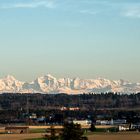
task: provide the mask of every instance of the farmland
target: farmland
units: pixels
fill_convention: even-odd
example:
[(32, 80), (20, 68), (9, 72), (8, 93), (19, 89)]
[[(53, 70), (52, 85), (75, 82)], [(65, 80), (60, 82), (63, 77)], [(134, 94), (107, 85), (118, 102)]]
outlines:
[[(139, 140), (140, 138), (140, 133), (138, 132), (122, 132), (120, 133), (94, 133), (90, 135), (88, 135), (89, 140)], [(41, 138), (43, 134), (41, 133), (36, 133), (32, 134), (1, 134), (0, 136), (0, 140), (9, 140), (7, 139), (14, 140), (30, 140), (28, 139), (34, 140), (34, 138)]]
[(139, 140), (140, 138), (140, 133), (133, 133), (129, 132), (127, 133), (117, 133), (103, 134), (96, 134), (90, 135), (88, 136), (89, 140)]
[(42, 137), (42, 134), (40, 133), (35, 133), (33, 134), (1, 134), (0, 136), (0, 140), (9, 140), (7, 139), (12, 140), (23, 140), (27, 139), (38, 138)]

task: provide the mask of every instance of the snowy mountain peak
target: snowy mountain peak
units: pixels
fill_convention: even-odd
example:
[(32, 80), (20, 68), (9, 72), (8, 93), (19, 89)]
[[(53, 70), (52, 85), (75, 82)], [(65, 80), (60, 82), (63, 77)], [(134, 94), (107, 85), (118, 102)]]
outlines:
[(49, 79), (57, 79), (55, 77), (50, 74), (46, 74), (48, 75), (43, 76), (44, 78)]
[(3, 79), (8, 80), (15, 81), (17, 79), (15, 77), (11, 75), (8, 75)]
[(140, 92), (140, 83), (132, 83), (128, 81), (122, 80), (110, 80), (102, 78), (93, 79), (89, 79), (71, 78), (62, 78), (58, 79), (53, 76), (50, 74), (44, 76), (36, 78), (37, 79), (31, 82), (32, 83), (17, 81), (13, 76), (9, 75), (2, 79), (0, 79), (0, 92), (10, 92), (29, 93), (70, 93), (74, 94), (78, 93), (87, 93), (92, 92), (96, 93), (107, 92), (112, 92), (131, 93), (135, 93)]

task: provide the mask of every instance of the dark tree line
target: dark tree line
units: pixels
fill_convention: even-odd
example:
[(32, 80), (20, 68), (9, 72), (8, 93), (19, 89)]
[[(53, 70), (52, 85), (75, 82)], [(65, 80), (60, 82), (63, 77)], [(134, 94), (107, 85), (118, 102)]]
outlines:
[(17, 94), (11, 94), (3, 93), (5, 94), (0, 94), (0, 110), (20, 110), (21, 108), (25, 110), (27, 109), (27, 101), (28, 99), (28, 104), (30, 109), (36, 110), (40, 109), (45, 110), (57, 109), (64, 106), (67, 107), (80, 107), (78, 108), (85, 110), (107, 108), (135, 108), (140, 107), (140, 93), (136, 94), (128, 94), (110, 93), (92, 94), (93, 93), (76, 95), (58, 94), (53, 95), (51, 94)]
[[(5, 94), (0, 94), (0, 119), (2, 122), (6, 120), (13, 120), (26, 118), (27, 112), (32, 113), (36, 113), (38, 117), (40, 116), (44, 116), (48, 119), (51, 115), (52, 120), (47, 120), (45, 121), (52, 122), (62, 122), (68, 117), (80, 119), (88, 119), (86, 118), (92, 119), (93, 122), (100, 114), (104, 117), (104, 119), (118, 118), (122, 118), (127, 117), (127, 120), (131, 122), (134, 118), (135, 117), (137, 121), (138, 119), (136, 118), (140, 116), (140, 93), (134, 94), (109, 93), (93, 94), (94, 93), (76, 95), (58, 94), (38, 94), (40, 93), (32, 94), (21, 94), (3, 93)], [(65, 111), (60, 110), (61, 107), (79, 107), (80, 110), (76, 111), (65, 110)]]

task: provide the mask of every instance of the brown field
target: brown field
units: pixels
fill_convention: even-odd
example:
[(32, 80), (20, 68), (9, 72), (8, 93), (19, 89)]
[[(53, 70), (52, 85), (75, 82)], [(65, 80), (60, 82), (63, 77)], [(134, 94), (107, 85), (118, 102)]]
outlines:
[[(89, 140), (140, 140), (140, 133), (138, 132), (129, 132), (127, 133), (103, 133), (95, 134), (88, 136), (89, 138)], [(0, 140), (24, 140), (32, 138), (41, 138), (43, 134), (37, 133), (33, 134), (1, 134), (0, 136)]]
[(88, 136), (89, 140), (140, 140), (140, 132), (135, 132), (133, 133), (130, 132), (126, 133), (117, 133), (103, 134), (104, 133), (100, 134), (96, 134)]
[[(91, 135), (88, 136), (89, 140), (140, 140), (140, 132), (120, 132), (118, 133), (95, 133)], [(32, 138), (41, 138), (43, 135), (43, 133), (35, 133), (31, 134), (0, 134), (0, 140), (24, 140)], [(29, 126), (30, 129), (35, 129), (33, 130), (40, 129), (45, 129), (51, 127), (49, 126)], [(4, 132), (5, 132), (5, 131), (4, 127), (0, 127), (0, 131), (1, 133)], [(111, 126), (109, 126), (98, 126), (98, 128), (107, 128)], [(55, 128), (62, 128), (62, 126), (55, 126)]]
[(36, 133), (32, 134), (1, 134), (0, 136), (0, 140), (23, 140), (33, 138), (41, 138), (42, 136), (42, 134), (40, 133)]

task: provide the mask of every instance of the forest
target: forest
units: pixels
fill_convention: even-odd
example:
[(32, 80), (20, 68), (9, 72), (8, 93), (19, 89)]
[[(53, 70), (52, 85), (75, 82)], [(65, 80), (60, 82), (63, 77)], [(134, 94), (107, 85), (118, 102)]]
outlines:
[[(140, 117), (140, 93), (135, 94), (131, 94), (109, 93), (105, 93), (97, 94), (91, 93), (87, 94), (71, 95), (63, 94), (65, 93), (59, 94), (40, 94), (38, 93), (34, 94), (8, 93), (2, 93), (4, 94), (0, 94), (0, 117), (1, 121), (15, 120), (19, 119), (20, 120), (24, 120), (24, 116), (28, 114), (36, 113), (38, 117), (43, 116), (48, 117), (50, 116), (56, 118), (54, 117), (64, 120), (64, 118), (68, 118), (68, 117), (80, 119), (96, 118), (100, 116), (102, 116), (104, 120), (105, 119), (112, 119), (110, 118), (119, 119), (125, 118), (129, 119), (134, 120), (134, 118)], [(71, 108), (79, 108), (79, 110), (61, 110), (62, 107)]]
[(73, 95), (61, 94), (41, 94), (37, 93), (32, 94), (10, 93), (2, 93), (4, 94), (0, 94), (0, 110), (13, 110), (26, 109), (28, 104), (29, 109), (34, 110), (43, 109), (41, 110), (57, 109), (61, 107), (78, 107), (82, 110), (92, 110), (108, 108), (110, 109), (113, 108), (139, 108), (140, 106), (140, 93), (134, 94), (130, 94), (110, 93), (106, 93), (96, 94), (92, 93), (86, 94)]

